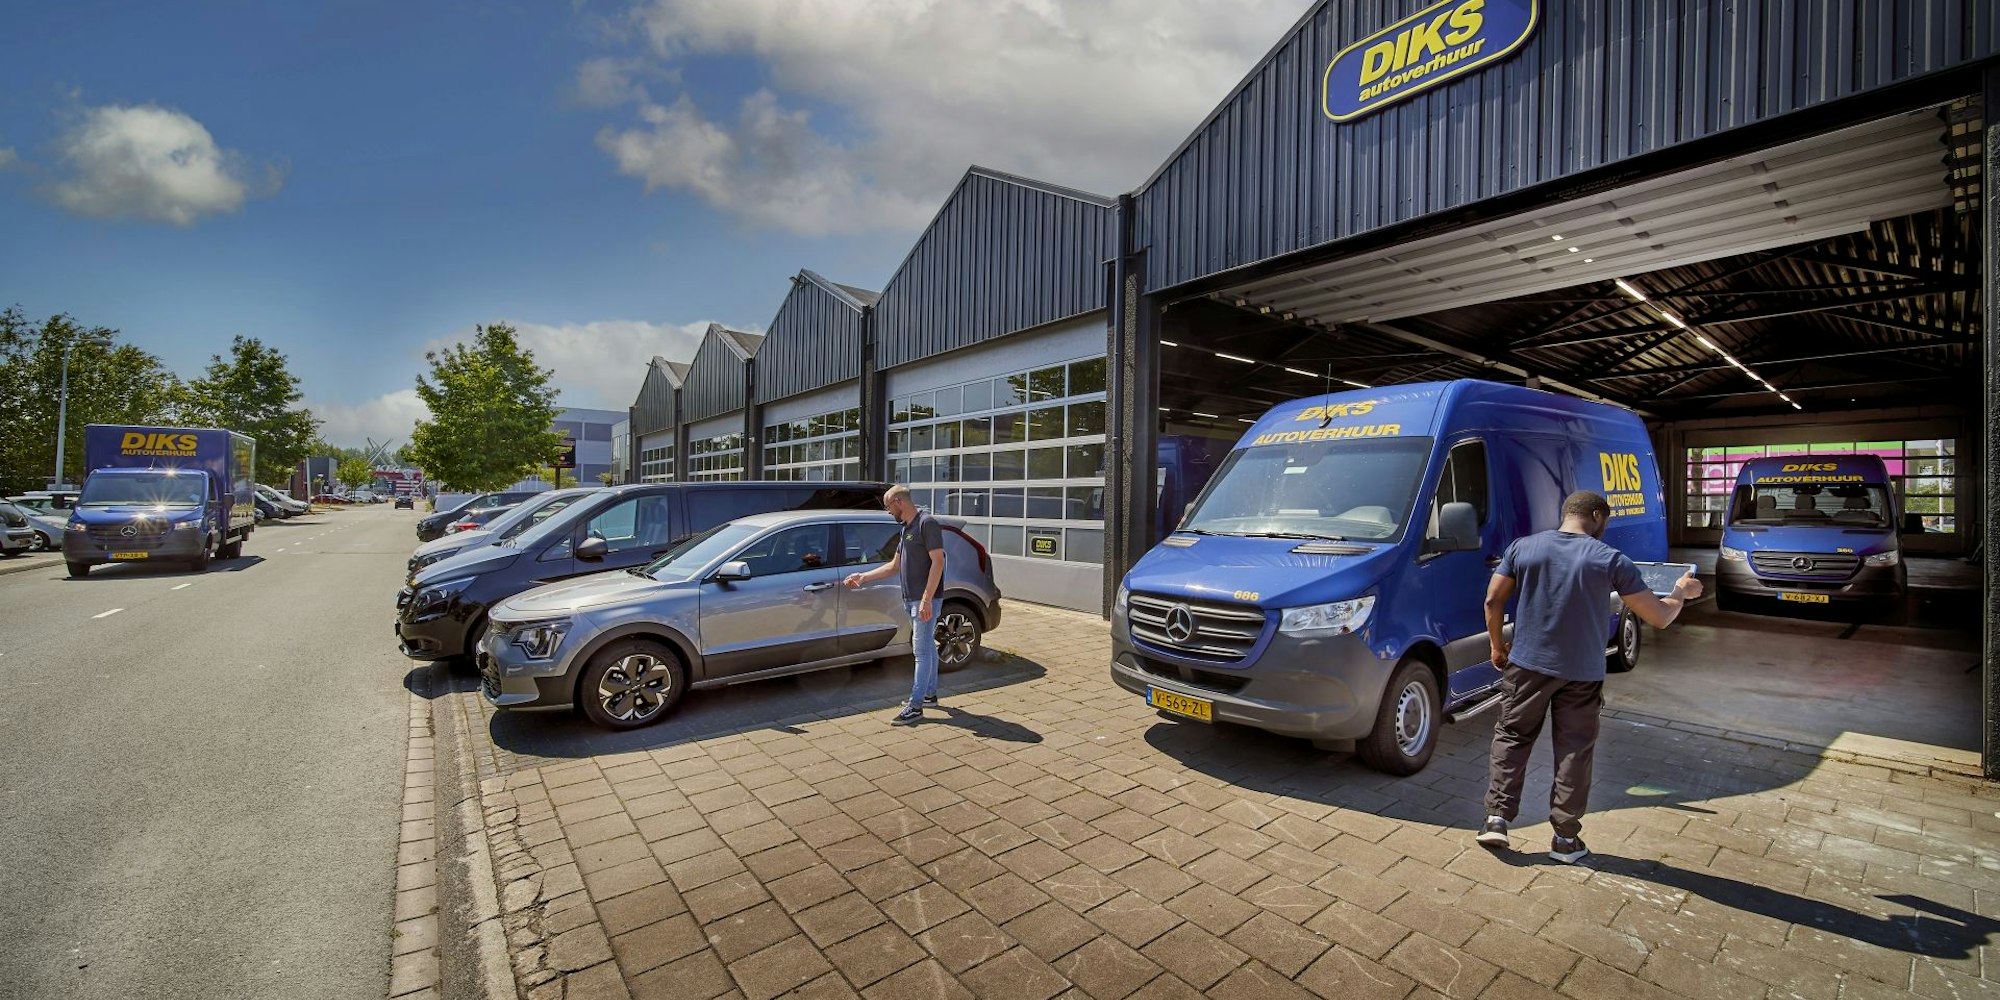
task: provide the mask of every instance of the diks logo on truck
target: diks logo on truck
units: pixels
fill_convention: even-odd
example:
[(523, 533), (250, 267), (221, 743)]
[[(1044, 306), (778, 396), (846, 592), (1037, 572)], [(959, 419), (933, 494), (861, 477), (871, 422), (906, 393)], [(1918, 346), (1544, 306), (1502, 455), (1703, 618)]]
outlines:
[(1345, 48), (1329, 64), (1323, 78), (1322, 109), (1335, 122), (1350, 121), (1502, 59), (1522, 46), (1538, 23), (1538, 0), (1443, 0)]
[(127, 432), (121, 437), (118, 454), (130, 456), (178, 457), (193, 457), (197, 452), (197, 435), (187, 433), (165, 433)]

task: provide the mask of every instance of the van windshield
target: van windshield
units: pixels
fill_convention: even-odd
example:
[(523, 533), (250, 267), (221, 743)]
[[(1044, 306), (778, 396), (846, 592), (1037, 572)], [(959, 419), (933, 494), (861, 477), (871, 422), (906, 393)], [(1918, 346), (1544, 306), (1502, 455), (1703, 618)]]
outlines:
[(1328, 441), (1245, 447), (1231, 453), (1182, 525), (1182, 530), (1235, 535), (1267, 535), (1366, 540), (1384, 540), (1399, 537), (1408, 518), (1431, 450), (1431, 438), (1413, 437), (1380, 440)]
[(86, 482), (78, 502), (80, 506), (102, 506), (125, 505), (179, 507), (198, 506), (204, 502), (205, 478), (199, 474), (156, 472), (107, 476), (93, 476)]
[(1824, 524), (1844, 527), (1887, 528), (1891, 526), (1888, 492), (1882, 484), (1797, 482), (1784, 484), (1748, 484), (1737, 487), (1731, 525), (1777, 525)]
[(541, 523), (583, 497), (585, 493), (539, 501), (539, 506), (535, 500), (526, 501), (488, 523), (485, 528), (504, 540), (510, 539)]

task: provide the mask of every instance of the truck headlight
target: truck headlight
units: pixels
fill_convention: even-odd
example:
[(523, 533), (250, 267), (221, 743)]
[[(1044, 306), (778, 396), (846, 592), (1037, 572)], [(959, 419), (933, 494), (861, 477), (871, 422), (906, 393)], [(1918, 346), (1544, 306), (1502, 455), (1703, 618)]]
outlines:
[(515, 632), (512, 641), (530, 660), (546, 660), (552, 657), (571, 624), (569, 618), (530, 623)]
[(1899, 551), (1893, 550), (1865, 556), (1864, 565), (1871, 567), (1883, 567), (1897, 565), (1900, 560)]
[(1723, 560), (1741, 562), (1747, 558), (1746, 551), (1724, 545), (1719, 548), (1719, 558)]
[(1356, 632), (1366, 624), (1370, 616), (1375, 598), (1371, 595), (1349, 600), (1287, 609), (1283, 611), (1279, 631), (1286, 634), (1301, 635), (1342, 635)]

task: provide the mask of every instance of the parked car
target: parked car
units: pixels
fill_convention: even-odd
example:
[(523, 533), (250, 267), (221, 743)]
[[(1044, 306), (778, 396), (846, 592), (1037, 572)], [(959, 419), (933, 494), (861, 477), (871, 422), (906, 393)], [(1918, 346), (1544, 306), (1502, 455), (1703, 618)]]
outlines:
[(465, 531), (480, 529), (490, 522), (516, 509), (517, 505), (505, 504), (460, 514), (446, 529), (447, 536)]
[(446, 527), (453, 523), (456, 516), (460, 514), (506, 504), (515, 504), (534, 496), (536, 492), (526, 491), (492, 492), (478, 494), (451, 508), (434, 512), (418, 521), (416, 531), (420, 542), (428, 542), (444, 535)]
[(311, 496), (311, 502), (316, 504), (335, 505), (344, 505), (349, 502), (343, 494), (335, 493), (322, 493)]
[(399, 649), (409, 658), (430, 660), (466, 656), (472, 652), (492, 604), (540, 584), (602, 571), (640, 567), (667, 553), (684, 539), (723, 522), (752, 514), (791, 509), (878, 509), (885, 485), (868, 483), (706, 482), (700, 483), (634, 484), (600, 489), (502, 545), (487, 546), (462, 553), (420, 570), (397, 596)]
[(399, 494), (394, 501), (394, 509), (414, 509), (415, 499), (413, 495), (407, 494)]
[(422, 568), (470, 549), (507, 540), (561, 511), (570, 504), (598, 491), (601, 487), (574, 487), (539, 493), (513, 506), (502, 516), (494, 519), (481, 527), (456, 532), (418, 546), (409, 559), (408, 570), (412, 577)]
[[(642, 568), (538, 587), (496, 604), (476, 654), (485, 698), (498, 708), (575, 707), (605, 729), (632, 729), (668, 716), (687, 690), (748, 682), (901, 655), (909, 650), (912, 637), (898, 578), (850, 589), (841, 585), (843, 576), (887, 563), (896, 552), (901, 528), (887, 513), (864, 511), (788, 511), (748, 516), (710, 529)], [(939, 645), (941, 670), (962, 667), (976, 655), (984, 634), (1001, 621), (1000, 598), (984, 548), (955, 527), (945, 533), (946, 555), (939, 616), (930, 639)]]
[(371, 503), (375, 502), (375, 496), (372, 491), (365, 489), (350, 490), (347, 495), (350, 502), (357, 503)]
[(26, 511), (10, 503), (0, 503), (0, 557), (10, 558), (36, 548), (38, 539)]
[(255, 516), (258, 521), (279, 520), (292, 516), (290, 512), (280, 507), (261, 493), (252, 494), (255, 507)]
[(22, 495), (6, 497), (7, 501), (30, 511), (37, 512), (59, 517), (66, 517), (68, 511), (74, 508), (78, 495), (78, 491), (30, 491)]
[(256, 490), (258, 495), (268, 501), (286, 517), (291, 517), (309, 512), (311, 506), (304, 502), (295, 500), (285, 493), (269, 486), (257, 485)]

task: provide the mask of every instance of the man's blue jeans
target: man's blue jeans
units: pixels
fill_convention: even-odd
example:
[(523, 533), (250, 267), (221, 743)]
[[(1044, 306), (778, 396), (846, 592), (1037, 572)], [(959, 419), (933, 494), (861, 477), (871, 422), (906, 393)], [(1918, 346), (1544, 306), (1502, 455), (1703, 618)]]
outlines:
[(934, 599), (931, 603), (932, 611), (929, 621), (919, 619), (918, 613), (921, 601), (905, 601), (906, 611), (911, 621), (912, 644), (915, 666), (913, 686), (908, 705), (921, 710), (923, 698), (937, 694), (938, 672), (938, 650), (935, 639), (935, 632), (941, 601)]

